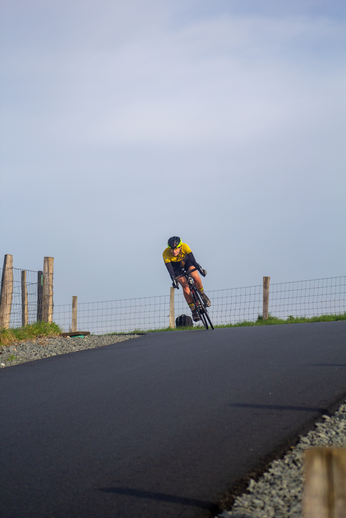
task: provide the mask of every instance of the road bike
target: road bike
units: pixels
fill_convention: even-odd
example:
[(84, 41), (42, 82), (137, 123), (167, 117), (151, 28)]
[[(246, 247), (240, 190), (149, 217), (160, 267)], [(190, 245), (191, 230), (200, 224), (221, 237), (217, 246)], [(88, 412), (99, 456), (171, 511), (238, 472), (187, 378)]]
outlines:
[(191, 294), (192, 295), (194, 304), (200, 318), (205, 328), (208, 329), (210, 324), (211, 329), (215, 330), (214, 329), (213, 325), (210, 318), (207, 310), (201, 298), (201, 297), (191, 273), (199, 269), (195, 268), (189, 271), (185, 271), (184, 275), (188, 283)]

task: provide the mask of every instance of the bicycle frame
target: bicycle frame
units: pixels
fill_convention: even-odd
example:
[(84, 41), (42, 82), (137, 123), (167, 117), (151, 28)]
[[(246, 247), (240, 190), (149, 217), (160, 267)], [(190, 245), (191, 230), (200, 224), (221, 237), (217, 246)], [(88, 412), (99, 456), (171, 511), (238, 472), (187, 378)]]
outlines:
[(191, 274), (193, 272), (199, 269), (195, 268), (187, 272), (186, 269), (184, 275), (188, 283), (191, 294), (193, 298), (194, 303), (200, 318), (205, 328), (208, 329), (210, 324), (211, 329), (214, 329), (213, 325), (211, 321), (207, 310), (202, 300), (199, 292), (195, 284), (195, 282)]

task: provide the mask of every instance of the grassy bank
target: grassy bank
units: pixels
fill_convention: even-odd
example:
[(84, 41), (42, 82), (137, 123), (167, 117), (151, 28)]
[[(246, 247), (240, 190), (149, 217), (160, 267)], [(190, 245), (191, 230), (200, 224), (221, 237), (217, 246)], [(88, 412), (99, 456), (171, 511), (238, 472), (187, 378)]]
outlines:
[(296, 317), (290, 316), (286, 319), (280, 319), (276, 317), (269, 314), (268, 320), (263, 320), (262, 314), (261, 316), (260, 314), (255, 322), (247, 321), (240, 322), (232, 325), (218, 326), (216, 327), (235, 327), (250, 326), (269, 325), (292, 324), (302, 323), (323, 322), (333, 321), (346, 320), (346, 311), (345, 313), (336, 315), (323, 315), (309, 318), (305, 317)]
[(55, 336), (59, 335), (62, 331), (58, 325), (54, 323), (39, 322), (32, 324), (19, 328), (12, 328), (8, 329), (2, 328), (0, 330), (0, 345), (9, 345), (15, 342), (20, 342), (22, 341), (35, 339), (44, 336)]
[[(346, 320), (346, 312), (342, 314), (328, 315), (323, 315), (309, 318), (305, 317), (296, 317), (290, 316), (286, 319), (280, 319), (270, 314), (268, 320), (263, 320), (262, 315), (259, 315), (256, 321), (246, 321), (246, 320), (233, 324), (216, 325), (213, 327), (218, 328), (245, 327), (252, 326), (274, 325), (289, 324), (307, 323), (318, 322), (324, 322)], [(133, 333), (166, 332), (173, 332), (183, 330), (196, 330), (205, 329), (200, 323), (192, 327), (181, 327), (173, 329), (168, 327), (159, 329), (154, 329), (143, 331), (138, 329), (133, 331)], [(129, 332), (125, 333), (108, 333), (111, 334), (129, 334)]]
[[(20, 328), (0, 329), (0, 346), (5, 346), (17, 342), (22, 342), (26, 340), (30, 340), (42, 337), (50, 337), (57, 336), (63, 331), (57, 324), (41, 322), (32, 324)], [(256, 321), (244, 321), (233, 324), (216, 325), (215, 328), (243, 327), (252, 326), (290, 324), (333, 321), (346, 320), (346, 311), (345, 313), (336, 315), (324, 315), (310, 318), (302, 317), (295, 317), (291, 316), (286, 319), (280, 319), (271, 315), (270, 314), (268, 320), (264, 320), (260, 314)], [(200, 324), (193, 327), (183, 327), (172, 329), (168, 327), (159, 329), (143, 330), (136, 329), (130, 332), (116, 333), (108, 333), (108, 335), (131, 334), (138, 333), (161, 332), (177, 332), (181, 330), (200, 330), (205, 328)]]

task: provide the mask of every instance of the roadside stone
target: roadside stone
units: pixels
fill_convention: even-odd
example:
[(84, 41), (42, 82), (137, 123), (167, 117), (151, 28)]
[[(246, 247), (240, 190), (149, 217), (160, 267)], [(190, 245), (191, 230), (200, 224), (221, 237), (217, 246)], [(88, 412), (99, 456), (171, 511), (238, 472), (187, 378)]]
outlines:
[(296, 446), (291, 448), (282, 459), (273, 461), (266, 472), (262, 475), (258, 481), (250, 480), (247, 491), (236, 498), (231, 509), (222, 511), (216, 518), (302, 518), (302, 500), (304, 479), (303, 474), (303, 459), (305, 450), (314, 447), (346, 447), (346, 406), (344, 402), (333, 416), (322, 416), (324, 423), (316, 423), (315, 429), (310, 431), (306, 436), (301, 436)]
[(129, 340), (141, 336), (136, 334), (130, 334), (126, 335), (89, 335), (83, 338), (78, 337), (64, 337), (42, 338), (18, 343), (3, 347), (1, 357), (1, 368), (17, 365), (25, 362), (37, 360), (57, 355), (80, 351), (86, 349), (92, 349)]

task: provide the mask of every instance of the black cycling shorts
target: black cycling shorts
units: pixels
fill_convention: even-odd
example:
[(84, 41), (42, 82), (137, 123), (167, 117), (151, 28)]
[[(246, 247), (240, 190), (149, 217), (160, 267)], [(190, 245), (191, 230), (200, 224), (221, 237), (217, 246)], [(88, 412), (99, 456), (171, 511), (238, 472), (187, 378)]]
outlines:
[(171, 264), (172, 265), (175, 277), (179, 277), (180, 276), (185, 275), (185, 270), (188, 270), (191, 266), (195, 268), (195, 266), (192, 262), (188, 256), (182, 261), (176, 262), (172, 261)]

